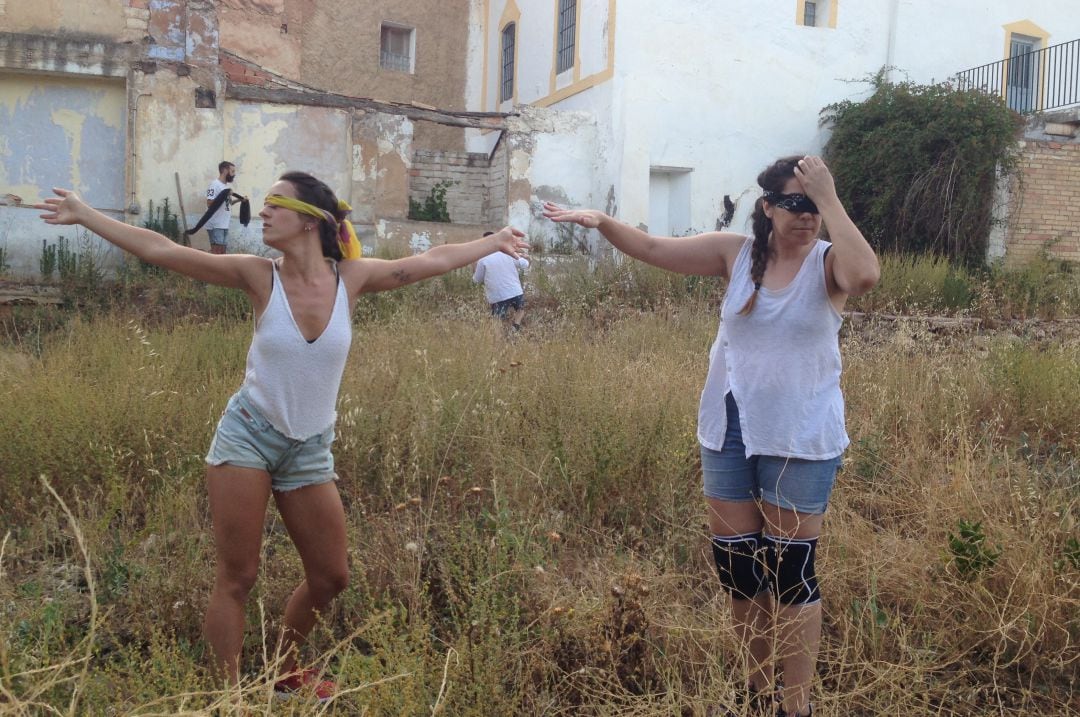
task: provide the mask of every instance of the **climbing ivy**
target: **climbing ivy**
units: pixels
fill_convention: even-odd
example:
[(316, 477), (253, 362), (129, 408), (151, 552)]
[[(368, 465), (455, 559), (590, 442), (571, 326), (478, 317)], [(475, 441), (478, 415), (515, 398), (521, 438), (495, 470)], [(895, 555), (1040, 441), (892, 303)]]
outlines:
[(418, 221), (445, 222), (451, 221), (446, 201), (447, 190), (457, 182), (450, 180), (444, 180), (435, 184), (422, 203), (409, 197), (409, 206), (408, 219)]
[(1014, 173), (1019, 156), (1018, 139), (1022, 121), (999, 97), (975, 90), (960, 91), (946, 84), (893, 83), (884, 79), (884, 69), (871, 79), (873, 94), (863, 101), (845, 101), (828, 106), (822, 112), (823, 124), (832, 124), (832, 135), (825, 148), (825, 157), (835, 175), (838, 193), (853, 219), (876, 250), (888, 252), (942, 255), (971, 267), (984, 264), (993, 215), (997, 177)]

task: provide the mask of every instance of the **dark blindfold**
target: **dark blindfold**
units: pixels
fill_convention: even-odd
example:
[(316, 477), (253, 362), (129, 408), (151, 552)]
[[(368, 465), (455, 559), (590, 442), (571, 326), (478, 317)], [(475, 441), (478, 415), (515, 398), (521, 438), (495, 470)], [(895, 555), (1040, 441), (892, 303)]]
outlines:
[(819, 210), (812, 200), (805, 195), (800, 193), (785, 194), (771, 191), (765, 191), (762, 198), (771, 205), (784, 210), (795, 213), (801, 213), (806, 212), (814, 214), (818, 214)]

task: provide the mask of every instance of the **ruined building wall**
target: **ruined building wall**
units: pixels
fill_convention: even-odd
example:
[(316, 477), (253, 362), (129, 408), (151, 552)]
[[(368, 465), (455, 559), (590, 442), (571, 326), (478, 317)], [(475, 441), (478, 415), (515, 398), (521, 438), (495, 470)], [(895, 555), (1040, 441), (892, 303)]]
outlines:
[[(466, 47), (468, 0), (446, 0), (437, 4), (421, 0), (380, 0), (360, 3), (350, 0), (220, 0), (219, 15), (222, 48), (275, 73), (325, 92), (455, 110), (465, 110)], [(412, 30), (414, 56), (412, 72), (390, 70), (380, 67), (381, 26), (386, 22)], [(416, 128), (416, 145), (428, 149), (460, 149), (464, 147), (463, 130), (427, 123)]]

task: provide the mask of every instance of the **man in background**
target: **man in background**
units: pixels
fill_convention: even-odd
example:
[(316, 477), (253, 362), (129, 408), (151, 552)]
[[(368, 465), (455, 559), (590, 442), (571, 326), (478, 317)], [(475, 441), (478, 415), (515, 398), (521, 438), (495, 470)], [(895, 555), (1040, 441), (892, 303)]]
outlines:
[[(238, 197), (233, 195), (220, 202), (218, 208), (205, 224), (209, 237), (211, 253), (216, 254), (225, 254), (227, 250), (227, 239), (230, 222), (230, 209), (232, 201), (239, 201)], [(219, 174), (212, 182), (207, 190), (206, 199), (208, 208), (213, 205), (215, 199), (225, 191), (231, 192), (230, 185), (236, 177), (236, 166), (232, 163), (225, 160), (218, 164)]]
[[(520, 329), (525, 305), (522, 286), (519, 276), (519, 269), (525, 269), (530, 265), (525, 257), (515, 259), (501, 252), (495, 252), (480, 259), (477, 263), (472, 281), (484, 284), (486, 299), (490, 306), (492, 315), (510, 323), (512, 330), (516, 331)], [(494, 232), (486, 232), (483, 236), (488, 236)]]

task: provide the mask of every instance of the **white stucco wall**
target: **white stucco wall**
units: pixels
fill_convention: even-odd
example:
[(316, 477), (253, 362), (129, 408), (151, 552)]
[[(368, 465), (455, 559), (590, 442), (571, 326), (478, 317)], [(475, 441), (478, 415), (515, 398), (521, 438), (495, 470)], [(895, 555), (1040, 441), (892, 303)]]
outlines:
[(1028, 20), (1049, 34), (1047, 44), (1052, 45), (1080, 38), (1080, 5), (1070, 0), (1026, 0), (1022, 3), (1005, 0), (956, 0), (946, 3), (929, 0), (889, 0), (899, 3), (895, 39), (894, 63), (902, 72), (896, 79), (908, 79), (921, 83), (945, 80), (959, 71), (1004, 59), (1007, 39), (1006, 26)]
[[(650, 167), (690, 168), (691, 227), (711, 231), (723, 212), (723, 195), (729, 195), (738, 207), (730, 229), (744, 231), (757, 192), (756, 174), (776, 157), (799, 152), (819, 153), (829, 137), (820, 124), (820, 110), (834, 102), (864, 98), (871, 90), (867, 80), (885, 66), (894, 66), (890, 78), (920, 82), (940, 81), (971, 67), (1004, 58), (1008, 25), (1028, 20), (1050, 34), (1049, 44), (1080, 38), (1080, 12), (1060, 0), (1034, 0), (1020, 6), (1009, 0), (959, 0), (955, 3), (909, 0), (836, 0), (836, 27), (803, 27), (796, 22), (797, 1), (748, 5), (704, 0), (663, 3), (621, 0), (612, 19), (607, 0), (582, 0), (579, 51), (583, 77), (608, 61), (606, 34), (611, 20), (616, 28), (613, 78), (564, 98), (550, 93), (555, 13), (549, 0), (512, 0), (520, 14), (518, 22), (518, 101), (550, 105), (553, 109), (591, 112), (596, 119), (590, 172), (595, 172), (592, 194), (603, 207), (604, 187), (614, 187), (619, 217), (635, 226), (648, 223)], [(499, 21), (509, 0), (492, 0), (487, 7), (488, 106), (476, 109), (508, 109), (493, 105), (498, 79)], [(549, 188), (576, 183), (580, 167), (564, 162), (559, 177), (546, 178)]]

